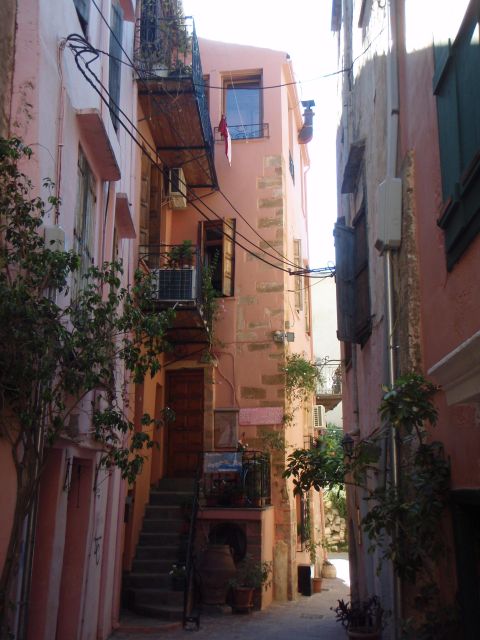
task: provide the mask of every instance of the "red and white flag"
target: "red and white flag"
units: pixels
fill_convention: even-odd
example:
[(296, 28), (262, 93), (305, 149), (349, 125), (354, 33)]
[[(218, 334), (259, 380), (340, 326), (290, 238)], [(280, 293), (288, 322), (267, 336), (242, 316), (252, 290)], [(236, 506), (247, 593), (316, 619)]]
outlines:
[(218, 128), (219, 132), (224, 140), (225, 142), (225, 153), (227, 157), (230, 166), (231, 166), (232, 146), (231, 141), (231, 137), (228, 128), (226, 119), (224, 115), (222, 115)]

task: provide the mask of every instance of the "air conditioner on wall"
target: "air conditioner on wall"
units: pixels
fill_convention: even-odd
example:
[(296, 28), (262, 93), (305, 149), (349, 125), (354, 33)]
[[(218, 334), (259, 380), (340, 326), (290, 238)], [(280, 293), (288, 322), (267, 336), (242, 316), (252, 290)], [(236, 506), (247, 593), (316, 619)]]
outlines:
[(182, 168), (173, 168), (169, 170), (169, 176), (168, 191), (171, 207), (175, 209), (183, 209), (187, 207), (187, 186)]
[(313, 409), (313, 425), (314, 429), (321, 429), (326, 428), (325, 407), (322, 405), (315, 405)]
[(152, 277), (154, 286), (155, 296), (156, 300), (170, 301), (193, 300), (196, 298), (196, 271), (194, 267), (186, 267), (184, 268), (172, 269), (168, 268), (152, 270)]

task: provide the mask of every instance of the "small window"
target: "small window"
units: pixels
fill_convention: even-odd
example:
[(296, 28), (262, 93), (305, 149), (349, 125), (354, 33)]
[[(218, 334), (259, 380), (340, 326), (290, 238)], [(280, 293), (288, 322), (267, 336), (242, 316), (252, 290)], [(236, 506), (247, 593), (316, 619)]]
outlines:
[(224, 111), (232, 140), (259, 138), (263, 137), (263, 122), (261, 87), (261, 76), (257, 74), (255, 75), (231, 77), (224, 79)]
[(234, 288), (234, 284), (235, 246), (234, 242), (235, 236), (235, 219), (228, 219), (226, 220), (210, 221), (201, 223), (201, 247), (204, 264), (213, 266), (212, 283), (215, 290), (222, 296), (233, 296)]
[(122, 51), (123, 19), (123, 10), (115, 1), (112, 5), (111, 32), (110, 36), (109, 53), (109, 106), (112, 119), (115, 130), (117, 131), (119, 126), (120, 96), (121, 81)]
[(90, 0), (73, 0), (77, 13), (83, 33), (87, 36), (87, 32), (89, 20)]

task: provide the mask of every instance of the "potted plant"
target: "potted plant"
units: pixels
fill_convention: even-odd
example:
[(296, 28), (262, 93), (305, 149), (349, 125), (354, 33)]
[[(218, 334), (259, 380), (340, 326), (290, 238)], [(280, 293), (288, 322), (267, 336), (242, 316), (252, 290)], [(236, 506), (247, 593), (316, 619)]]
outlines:
[(257, 561), (248, 553), (243, 560), (237, 566), (237, 576), (229, 581), (229, 585), (232, 591), (232, 611), (236, 613), (245, 613), (251, 611), (253, 604), (253, 594), (256, 589), (260, 589), (267, 588), (271, 582), (270, 577), (272, 570), (271, 562), (261, 561)]
[(193, 262), (193, 256), (194, 248), (191, 240), (184, 240), (182, 244), (173, 246), (171, 248), (167, 253), (166, 260), (168, 268), (184, 268), (191, 267)]
[(360, 601), (345, 602), (344, 600), (338, 600), (338, 606), (332, 609), (336, 615), (336, 619), (340, 622), (347, 632), (348, 637), (352, 639), (371, 640), (378, 640), (381, 638), (382, 622), (384, 611), (377, 596), (372, 596), (366, 600)]
[(172, 568), (169, 572), (172, 590), (177, 591), (182, 591), (185, 589), (186, 575), (186, 568), (184, 565), (174, 564), (173, 563)]

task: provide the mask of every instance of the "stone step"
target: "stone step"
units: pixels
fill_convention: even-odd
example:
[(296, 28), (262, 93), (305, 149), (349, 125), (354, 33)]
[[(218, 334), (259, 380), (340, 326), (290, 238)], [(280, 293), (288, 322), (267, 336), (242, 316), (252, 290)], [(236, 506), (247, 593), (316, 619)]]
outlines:
[(151, 504), (147, 504), (145, 508), (145, 518), (161, 519), (172, 520), (176, 521), (181, 522), (185, 520), (185, 518), (180, 507), (171, 505)]
[(127, 590), (138, 589), (168, 589), (170, 586), (170, 577), (168, 572), (154, 573), (144, 573), (130, 572), (129, 574), (125, 574), (124, 579), (124, 585)]
[(169, 530), (165, 532), (151, 532), (141, 531), (139, 539), (139, 546), (145, 546), (149, 547), (158, 546), (171, 546), (175, 545), (179, 543), (179, 536), (178, 532)]
[(143, 573), (147, 574), (152, 573), (168, 573), (171, 569), (176, 557), (173, 558), (157, 559), (134, 559), (132, 566), (132, 572), (137, 573)]
[(166, 491), (164, 490), (151, 490), (150, 493), (149, 504), (173, 505), (178, 506), (191, 503), (193, 499), (191, 492)]
[(175, 491), (184, 492), (188, 493), (193, 494), (195, 484), (195, 480), (192, 478), (162, 478), (157, 484), (155, 488), (156, 489), (167, 491)]
[(143, 605), (151, 605), (155, 606), (160, 605), (172, 605), (176, 607), (183, 607), (183, 603), (184, 595), (183, 591), (174, 591), (170, 589), (150, 589), (131, 589), (131, 595), (134, 606)]
[(159, 518), (145, 518), (142, 527), (142, 533), (154, 533), (158, 534), (167, 533), (174, 533), (178, 537), (182, 533), (183, 525), (183, 521), (179, 520), (165, 519)]
[(137, 546), (135, 560), (162, 560), (169, 561), (170, 565), (174, 563), (180, 547), (180, 544), (177, 536), (177, 544), (168, 546), (144, 546), (146, 545)]
[(161, 605), (134, 605), (133, 610), (139, 615), (170, 620), (181, 620), (183, 616), (183, 606)]

